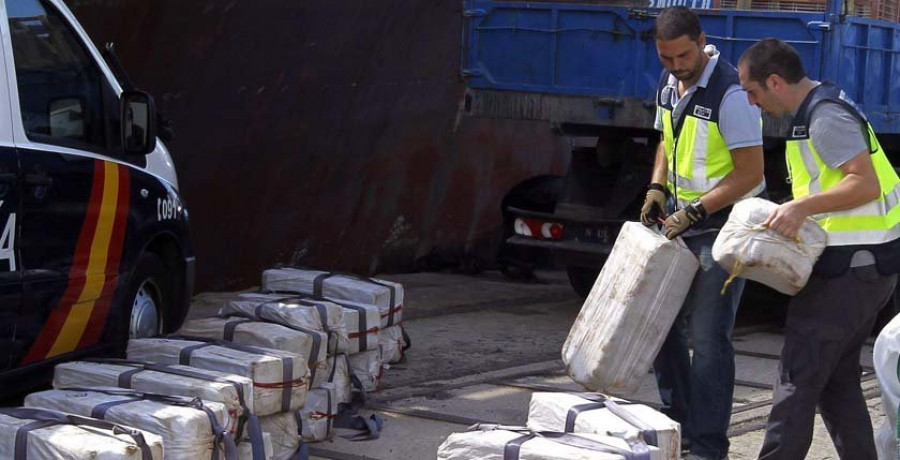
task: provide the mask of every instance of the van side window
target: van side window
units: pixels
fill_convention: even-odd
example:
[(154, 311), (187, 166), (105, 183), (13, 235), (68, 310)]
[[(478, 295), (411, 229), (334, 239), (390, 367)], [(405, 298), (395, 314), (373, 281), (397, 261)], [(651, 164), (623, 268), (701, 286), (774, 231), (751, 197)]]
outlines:
[(87, 142), (89, 149), (106, 148), (105, 123), (103, 113), (103, 76), (74, 31), (67, 24), (59, 13), (39, 0), (6, 0), (18, 88), (19, 99), (24, 128), (29, 139), (33, 141), (71, 146)]

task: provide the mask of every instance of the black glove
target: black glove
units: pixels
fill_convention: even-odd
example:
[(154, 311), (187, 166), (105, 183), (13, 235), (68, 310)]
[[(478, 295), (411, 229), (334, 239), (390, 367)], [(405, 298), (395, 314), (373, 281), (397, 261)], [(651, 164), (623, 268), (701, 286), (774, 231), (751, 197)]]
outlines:
[(705, 209), (699, 199), (697, 199), (689, 205), (682, 209), (677, 211), (668, 217), (664, 223), (665, 229), (665, 235), (670, 241), (683, 233), (694, 224), (707, 218), (707, 214)]
[(641, 210), (640, 220), (646, 226), (651, 226), (659, 223), (659, 219), (665, 217), (666, 191), (665, 187), (657, 183), (651, 183), (648, 189), (645, 200)]

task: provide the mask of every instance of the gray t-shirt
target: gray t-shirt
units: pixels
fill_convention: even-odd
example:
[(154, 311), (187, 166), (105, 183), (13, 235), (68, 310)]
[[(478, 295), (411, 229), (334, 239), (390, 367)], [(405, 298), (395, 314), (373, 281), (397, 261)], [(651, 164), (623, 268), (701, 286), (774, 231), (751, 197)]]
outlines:
[[(832, 168), (837, 169), (848, 161), (855, 157), (868, 147), (861, 123), (848, 109), (837, 103), (825, 101), (815, 107), (810, 118), (810, 139), (823, 162)], [(868, 251), (856, 251), (849, 266), (856, 267), (871, 265), (875, 263), (874, 255)]]
[(868, 147), (861, 123), (844, 107), (837, 103), (825, 101), (815, 107), (810, 118), (810, 135), (813, 145), (823, 161), (830, 167), (836, 169), (857, 155)]

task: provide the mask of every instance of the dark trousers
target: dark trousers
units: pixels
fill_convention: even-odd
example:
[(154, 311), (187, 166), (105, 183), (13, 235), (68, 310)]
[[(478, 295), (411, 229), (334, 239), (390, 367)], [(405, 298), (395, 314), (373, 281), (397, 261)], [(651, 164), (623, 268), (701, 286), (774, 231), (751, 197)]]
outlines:
[[(731, 337), (736, 313), (744, 285), (744, 279), (736, 279), (722, 296), (721, 290), (729, 275), (712, 259), (712, 246), (718, 234), (709, 233), (683, 239), (698, 258), (701, 266), (693, 281), (688, 295), (654, 363), (655, 374), (663, 406), (661, 411), (682, 425), (682, 437), (690, 446), (691, 453), (717, 459), (725, 456), (730, 448), (727, 434), (732, 406), (735, 366)], [(689, 336), (694, 352), (690, 355)]]
[(775, 386), (772, 409), (759, 459), (804, 459), (812, 440), (815, 411), (818, 407), (840, 458), (858, 460), (877, 459), (870, 419), (860, 383), (860, 357), (861, 349), (873, 326), (878, 312), (891, 297), (898, 275), (882, 276), (873, 266), (850, 268), (845, 274), (835, 278), (824, 278), (813, 275), (805, 288), (790, 301), (786, 325), (785, 342), (781, 357), (779, 377)]

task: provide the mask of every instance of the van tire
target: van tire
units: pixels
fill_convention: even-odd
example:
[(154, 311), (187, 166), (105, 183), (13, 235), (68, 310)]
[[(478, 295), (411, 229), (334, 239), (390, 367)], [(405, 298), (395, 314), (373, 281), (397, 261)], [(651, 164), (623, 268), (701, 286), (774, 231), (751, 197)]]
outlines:
[(170, 310), (174, 298), (171, 286), (171, 280), (167, 279), (168, 271), (162, 261), (156, 254), (147, 252), (141, 255), (137, 263), (130, 279), (124, 303), (121, 334), (123, 344), (133, 338), (145, 338), (158, 336), (164, 331), (166, 314)]

